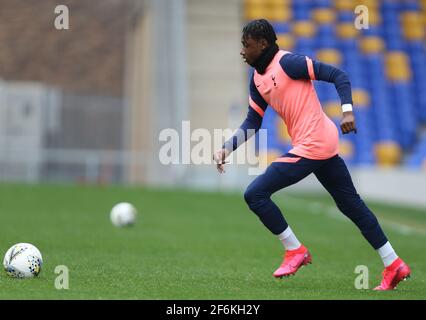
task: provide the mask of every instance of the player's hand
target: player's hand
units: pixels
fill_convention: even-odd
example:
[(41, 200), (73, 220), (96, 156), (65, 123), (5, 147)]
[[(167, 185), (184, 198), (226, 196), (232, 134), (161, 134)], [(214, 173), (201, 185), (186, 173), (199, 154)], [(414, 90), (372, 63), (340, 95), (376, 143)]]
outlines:
[(226, 150), (226, 149), (223, 149), (216, 151), (213, 156), (213, 160), (216, 162), (217, 170), (220, 172), (218, 173), (223, 173), (225, 172), (224, 167), (226, 157), (229, 155), (229, 151)]
[(343, 113), (343, 118), (340, 125), (341, 130), (343, 134), (347, 134), (353, 131), (356, 135), (357, 131), (356, 125), (355, 123), (355, 119), (354, 115), (352, 111), (348, 111)]

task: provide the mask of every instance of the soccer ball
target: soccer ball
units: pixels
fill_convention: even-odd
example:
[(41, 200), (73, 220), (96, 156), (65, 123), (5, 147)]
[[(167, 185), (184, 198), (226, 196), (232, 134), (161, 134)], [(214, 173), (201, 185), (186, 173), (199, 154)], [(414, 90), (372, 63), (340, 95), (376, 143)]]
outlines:
[(131, 204), (126, 202), (122, 202), (115, 205), (112, 209), (110, 214), (110, 218), (114, 226), (119, 227), (133, 225), (135, 221), (137, 212), (136, 208)]
[(7, 274), (15, 278), (31, 278), (37, 276), (41, 272), (41, 268), (43, 263), (42, 256), (40, 252), (34, 245), (27, 243), (19, 243), (12, 246), (6, 253), (3, 262), (4, 268)]

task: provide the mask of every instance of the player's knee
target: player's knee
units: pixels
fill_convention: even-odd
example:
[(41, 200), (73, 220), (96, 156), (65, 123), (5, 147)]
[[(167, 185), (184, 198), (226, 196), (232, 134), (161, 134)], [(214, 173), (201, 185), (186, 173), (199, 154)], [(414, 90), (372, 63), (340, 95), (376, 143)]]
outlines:
[(348, 200), (336, 202), (338, 207), (340, 211), (353, 221), (358, 227), (363, 228), (373, 225), (378, 224), (377, 219), (375, 216), (359, 196), (349, 199)]
[(347, 214), (356, 214), (364, 210), (365, 205), (361, 198), (356, 194), (357, 195), (350, 196), (344, 197), (346, 198), (338, 199), (336, 202), (338, 208), (342, 213)]
[(246, 190), (244, 194), (244, 198), (247, 204), (250, 208), (250, 209), (254, 210), (259, 206), (260, 206), (265, 197), (257, 188), (249, 186)]
[(255, 195), (254, 188), (251, 188), (250, 186), (245, 190), (244, 195), (245, 202), (249, 205), (255, 201)]

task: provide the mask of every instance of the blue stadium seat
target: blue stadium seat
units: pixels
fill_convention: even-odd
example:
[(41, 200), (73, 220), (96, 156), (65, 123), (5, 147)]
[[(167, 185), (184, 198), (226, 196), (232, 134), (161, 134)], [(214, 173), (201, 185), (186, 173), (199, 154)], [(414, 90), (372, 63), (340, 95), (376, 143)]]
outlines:
[(349, 22), (353, 23), (355, 16), (354, 12), (350, 11), (339, 11), (338, 14), (337, 18), (338, 22)]
[(404, 42), (400, 37), (395, 35), (396, 36), (392, 36), (386, 37), (386, 44), (387, 50), (392, 51), (402, 51), (404, 47)]
[(338, 46), (338, 47), (345, 55), (346, 57), (346, 54), (355, 54), (359, 55), (358, 50), (358, 41), (355, 39), (343, 39), (339, 41)]
[(367, 36), (376, 36), (383, 37), (384, 35), (383, 28), (382, 28), (378, 26), (370, 25), (369, 28), (365, 29), (361, 29), (361, 31), (362, 35)]
[(313, 38), (307, 38), (303, 37), (305, 38), (298, 38), (296, 41), (295, 52), (312, 57), (314, 56), (315, 50), (315, 39)]
[(317, 33), (315, 37), (316, 41), (316, 48), (333, 48), (337, 47), (338, 41), (335, 34), (335, 26), (331, 24), (322, 24), (324, 25), (319, 25), (317, 29)]
[(279, 34), (287, 34), (291, 32), (291, 28), (289, 23), (283, 22), (274, 22), (272, 24), (276, 33)]
[(312, 8), (331, 8), (333, 5), (333, 1), (331, 0), (315, 0), (317, 1), (313, 1)]
[(396, 12), (401, 9), (401, 5), (400, 1), (388, 0), (381, 2), (381, 7), (382, 11), (387, 12), (389, 11)]
[(421, 10), (421, 7), (419, 1), (415, 0), (406, 0), (402, 2), (401, 1), (401, 5), (400, 9), (404, 11), (417, 11)]
[(293, 14), (294, 20), (310, 20), (311, 16), (310, 15), (311, 10), (313, 6), (313, 2), (308, 0), (297, 0), (299, 1), (294, 1), (292, 5), (293, 9)]

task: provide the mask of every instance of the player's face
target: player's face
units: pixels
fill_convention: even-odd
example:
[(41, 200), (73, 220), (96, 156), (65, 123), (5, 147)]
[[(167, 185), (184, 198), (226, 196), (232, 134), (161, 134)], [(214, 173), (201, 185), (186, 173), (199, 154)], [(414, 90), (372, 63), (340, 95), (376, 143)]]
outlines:
[(259, 58), (263, 51), (266, 47), (266, 40), (263, 39), (259, 40), (252, 39), (250, 36), (246, 38), (243, 37), (241, 43), (242, 41), (242, 48), (240, 52), (240, 54), (245, 62), (251, 65)]

